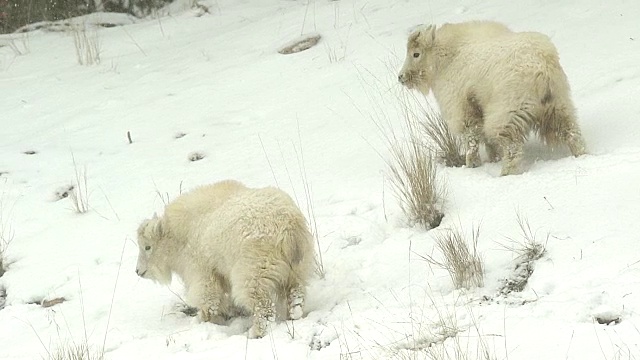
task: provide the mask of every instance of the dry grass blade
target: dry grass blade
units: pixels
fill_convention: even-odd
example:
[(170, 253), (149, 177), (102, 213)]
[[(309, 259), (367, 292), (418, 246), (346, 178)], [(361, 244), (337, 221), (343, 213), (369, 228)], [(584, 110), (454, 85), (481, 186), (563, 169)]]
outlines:
[(162, 202), (166, 207), (170, 202), (170, 196), (168, 192), (166, 192), (163, 194), (160, 190), (156, 188), (155, 192), (157, 196)]
[(309, 180), (307, 175), (306, 168), (302, 146), (302, 141), (300, 133), (299, 121), (297, 124), (298, 128), (298, 138), (300, 150), (299, 153), (294, 144), (294, 149), (296, 156), (300, 178), (302, 182), (305, 196), (306, 210), (309, 228), (314, 239), (315, 239), (317, 248), (316, 265), (316, 271), (320, 278), (324, 279), (326, 272), (324, 265), (317, 224), (314, 205), (313, 204), (312, 193)]
[(87, 178), (86, 167), (82, 169), (79, 169), (74, 156), (72, 153), (72, 158), (74, 167), (75, 175), (75, 185), (72, 190), (69, 194), (69, 199), (71, 200), (73, 208), (76, 213), (82, 214), (88, 212), (89, 208), (88, 190), (87, 183)]
[(469, 289), (473, 287), (482, 287), (484, 284), (484, 265), (481, 257), (477, 251), (477, 247), (479, 236), (479, 227), (473, 227), (472, 234), (471, 245), (467, 240), (462, 232), (458, 229), (448, 229), (436, 235), (435, 244), (444, 257), (444, 261), (439, 261), (431, 256), (422, 256), (426, 261), (433, 265), (447, 270), (456, 288), (464, 288)]

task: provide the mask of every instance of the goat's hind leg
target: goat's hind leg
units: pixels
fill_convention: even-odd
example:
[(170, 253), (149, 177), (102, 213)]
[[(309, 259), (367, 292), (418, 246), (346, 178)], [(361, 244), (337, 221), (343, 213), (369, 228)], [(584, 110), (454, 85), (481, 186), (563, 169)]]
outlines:
[(260, 338), (266, 335), (268, 330), (269, 325), (275, 321), (276, 314), (275, 299), (272, 298), (272, 295), (262, 290), (258, 290), (252, 295), (254, 304), (253, 305), (253, 324), (249, 331), (249, 338)]
[(503, 163), (501, 172), (501, 176), (517, 174), (520, 170), (520, 164), (522, 159), (523, 153), (523, 142), (518, 141), (510, 142), (505, 141), (502, 146), (503, 152)]
[(489, 141), (485, 141), (485, 148), (490, 162), (497, 162), (501, 160), (502, 156), (501, 150), (499, 145), (493, 142)]
[(523, 124), (516, 116), (515, 120), (512, 112), (509, 122), (499, 131), (497, 138), (491, 142), (498, 144), (502, 151), (502, 165), (501, 176), (517, 174), (520, 170), (520, 166), (522, 159), (525, 138), (529, 128)]
[(547, 142), (552, 144), (559, 142), (566, 144), (569, 148), (572, 155), (576, 157), (586, 154), (586, 146), (576, 119), (575, 110), (569, 105), (556, 104), (555, 106), (547, 110), (546, 117), (546, 125), (541, 135)]
[(305, 295), (304, 287), (300, 284), (296, 284), (290, 288), (288, 296), (288, 313), (289, 319), (293, 320), (297, 320), (301, 318), (303, 314), (304, 307)]
[(530, 129), (530, 125), (532, 121), (530, 112), (520, 108), (520, 110), (509, 112), (507, 122), (499, 131), (498, 136), (495, 142), (502, 148), (503, 157), (502, 155), (503, 164), (501, 172), (501, 176), (510, 175), (519, 173), (523, 154), (524, 143), (527, 135)]
[(260, 265), (243, 263), (237, 265), (233, 271), (231, 280), (233, 297), (236, 304), (251, 312), (253, 318), (253, 322), (248, 335), (251, 338), (260, 338), (266, 335), (270, 324), (274, 322), (276, 318), (276, 302), (277, 294), (276, 290), (278, 286), (272, 279), (277, 278), (272, 272), (273, 269), (269, 266), (264, 264)]

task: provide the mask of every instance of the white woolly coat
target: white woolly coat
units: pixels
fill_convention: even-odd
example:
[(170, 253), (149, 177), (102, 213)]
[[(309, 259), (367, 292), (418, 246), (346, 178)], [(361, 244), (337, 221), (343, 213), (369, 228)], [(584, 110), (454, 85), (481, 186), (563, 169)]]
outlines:
[(485, 141), (493, 153), (500, 147), (504, 160), (502, 175), (515, 173), (521, 157), (524, 140), (532, 129), (548, 144), (566, 143), (574, 156), (585, 154), (585, 147), (576, 119), (567, 78), (559, 62), (558, 51), (547, 36), (537, 32), (513, 32), (501, 24), (494, 22), (473, 21), (459, 24), (445, 24), (438, 28), (432, 25), (417, 30), (410, 35), (407, 45), (407, 57), (398, 81), (410, 88), (416, 88), (426, 95), (432, 90), (448, 127), (455, 133), (464, 135), (467, 148), (467, 166), (478, 166), (478, 145)]
[[(139, 275), (164, 283), (171, 282), (171, 271), (180, 276), (187, 289), (187, 302), (203, 311), (205, 319), (211, 316), (230, 316), (234, 314), (233, 307), (238, 307), (241, 312), (262, 316), (264, 320), (273, 320), (274, 315), (271, 303), (286, 301), (292, 293), (300, 298), (297, 303), (289, 304), (291, 308), (300, 305), (293, 317), (301, 315), (303, 289), (312, 273), (315, 262), (313, 238), (308, 228), (306, 220), (293, 200), (284, 192), (276, 188), (251, 189), (236, 181), (225, 181), (198, 188), (177, 198), (167, 206), (163, 217), (147, 220), (141, 224), (138, 233), (140, 252), (137, 271)], [(264, 336), (264, 329), (254, 329), (254, 336)]]

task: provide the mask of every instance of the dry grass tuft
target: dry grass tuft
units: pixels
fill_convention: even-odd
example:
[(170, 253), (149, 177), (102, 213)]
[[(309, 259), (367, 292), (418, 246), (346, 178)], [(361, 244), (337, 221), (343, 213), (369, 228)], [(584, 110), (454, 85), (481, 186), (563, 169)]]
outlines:
[(86, 24), (72, 26), (71, 30), (76, 53), (77, 60), (80, 65), (92, 65), (100, 63), (100, 54), (101, 56), (100, 41), (97, 31), (88, 31)]
[(438, 182), (437, 170), (430, 151), (413, 138), (404, 143), (397, 142), (390, 145), (390, 149), (392, 160), (387, 162), (389, 173), (390, 182), (403, 212), (411, 223), (418, 224), (427, 229), (435, 228), (439, 225), (444, 215), (440, 210), (443, 196), (445, 191)]
[(380, 154), (386, 164), (388, 178), (395, 196), (404, 214), (411, 225), (419, 225), (428, 230), (439, 226), (444, 215), (442, 210), (446, 193), (446, 188), (439, 174), (434, 152), (424, 135), (422, 129), (425, 114), (432, 117), (436, 114), (428, 103), (419, 105), (408, 90), (403, 88), (393, 91), (394, 85), (386, 85), (383, 80), (376, 78), (368, 79), (361, 75), (362, 83), (374, 89), (374, 92), (364, 90), (369, 99), (369, 105), (365, 111), (355, 106), (364, 117), (368, 117), (377, 127), (383, 141), (389, 151), (389, 155)]
[[(537, 240), (536, 234), (531, 228), (529, 220), (517, 212), (517, 219), (521, 232), (521, 236), (519, 240), (508, 238), (510, 243), (502, 246), (506, 249), (516, 254), (515, 265), (513, 270), (507, 279), (504, 279), (503, 284), (497, 292), (501, 295), (507, 295), (513, 292), (522, 292), (526, 286), (531, 275), (533, 274), (535, 262), (544, 256), (546, 252), (546, 245)], [(551, 234), (547, 232), (545, 244)]]
[(4, 245), (0, 243), (0, 277), (2, 277), (3, 276), (5, 272), (4, 257), (4, 250), (5, 246)]
[(439, 303), (431, 299), (429, 306), (431, 315), (426, 318), (426, 323), (421, 323), (412, 324), (412, 329), (419, 332), (405, 335), (405, 341), (400, 341), (398, 346), (391, 346), (388, 350), (389, 357), (394, 359), (403, 360), (497, 360), (495, 349), (489, 343), (489, 336), (481, 332), (478, 320), (469, 303), (465, 301), (468, 314), (462, 316), (458, 313), (459, 309), (457, 302), (450, 305)]
[(497, 360), (497, 358), (490, 349), (487, 343), (483, 338), (481, 334), (477, 333), (478, 341), (474, 352), (467, 340), (463, 342), (459, 335), (454, 337), (443, 343), (435, 345), (426, 349), (427, 359), (432, 360)]
[(10, 243), (12, 242), (15, 236), (15, 231), (11, 223), (11, 216), (12, 208), (6, 209), (5, 206), (5, 195), (4, 190), (0, 195), (0, 277), (4, 275), (6, 263), (5, 262), (5, 252)]
[(5, 288), (0, 286), (0, 310), (1, 310), (5, 307), (6, 299), (6, 290)]
[(420, 129), (422, 125), (420, 113), (411, 104), (405, 93), (398, 96), (404, 120), (403, 138), (399, 138), (392, 129), (385, 129), (378, 125), (387, 142), (391, 158), (386, 160), (390, 182), (396, 197), (404, 214), (412, 224), (417, 224), (427, 229), (438, 227), (444, 215), (441, 210), (446, 190), (439, 177), (433, 151), (424, 141)]
[[(519, 213), (516, 213), (517, 221), (520, 228), (522, 241), (518, 242), (512, 240), (512, 243), (516, 243), (518, 245), (510, 248), (518, 255), (518, 258), (525, 259), (528, 261), (534, 261), (540, 259), (546, 252), (546, 245), (537, 240), (536, 234), (532, 230), (528, 219)], [(547, 232), (545, 243), (548, 241), (550, 234)]]
[(475, 287), (482, 287), (484, 284), (484, 264), (482, 259), (477, 250), (477, 246), (480, 232), (478, 227), (472, 227), (472, 239), (470, 245), (463, 233), (458, 229), (448, 229), (436, 235), (436, 246), (444, 256), (444, 260), (440, 261), (428, 255), (423, 257), (428, 263), (447, 270), (456, 288), (464, 288), (469, 289)]
[[(429, 141), (430, 147), (435, 153), (436, 158), (447, 167), (460, 167), (465, 165), (464, 148), (463, 143), (460, 138), (452, 133), (448, 125), (441, 114), (435, 112), (431, 106), (422, 105), (420, 108), (424, 120), (421, 124), (421, 129), (423, 134)], [(417, 101), (418, 104), (424, 104), (418, 101)]]
[(5, 37), (0, 40), (0, 47), (4, 46), (8, 46), (16, 56), (19, 56), (27, 54), (30, 52), (30, 36), (28, 32), (27, 32), (20, 35), (14, 34), (10, 37)]
[(49, 352), (46, 357), (41, 358), (44, 360), (100, 360), (104, 359), (104, 353), (100, 351), (92, 350), (88, 345), (83, 343), (79, 344), (72, 344), (66, 344), (58, 348), (54, 351)]

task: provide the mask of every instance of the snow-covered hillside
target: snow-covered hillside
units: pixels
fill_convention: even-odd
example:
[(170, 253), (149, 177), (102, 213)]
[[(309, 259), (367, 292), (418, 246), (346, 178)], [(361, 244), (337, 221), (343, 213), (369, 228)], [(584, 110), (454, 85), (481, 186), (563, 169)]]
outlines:
[[(640, 359), (640, 73), (640, 3), (636, 0), (512, 1), (263, 0), (200, 0), (210, 13), (187, 10), (125, 26), (98, 29), (100, 65), (78, 66), (72, 34), (41, 32), (1, 36), (0, 59), (0, 225), (3, 239), (12, 239), (5, 251), (7, 272), (0, 278), (0, 287), (6, 289), (6, 305), (0, 312), (0, 360), (37, 359), (69, 342), (103, 348), (108, 359), (425, 359), (428, 352), (407, 350), (460, 330), (436, 350), (462, 348), (472, 360), (484, 348), (497, 359), (522, 360), (557, 359)], [(500, 164), (486, 164), (478, 168), (440, 168), (448, 189), (442, 228), (480, 226), (479, 247), (486, 265), (485, 287), (468, 291), (455, 290), (447, 272), (429, 265), (421, 256), (440, 256), (434, 248), (434, 237), (441, 229), (427, 231), (407, 226), (385, 178), (386, 143), (369, 115), (382, 108), (401, 125), (394, 94), (401, 90), (396, 81), (409, 29), (417, 24), (465, 21), (472, 19), (500, 20), (516, 31), (539, 31), (553, 38), (571, 86), (590, 155), (573, 159), (564, 148), (551, 152), (535, 141), (527, 143), (524, 174), (499, 178)], [(135, 231), (140, 221), (163, 209), (164, 201), (198, 185), (232, 177), (254, 187), (276, 185), (295, 196), (303, 209), (308, 208), (303, 178), (307, 177), (326, 275), (310, 283), (306, 313), (302, 320), (277, 323), (264, 339), (246, 340), (250, 319), (236, 319), (226, 326), (203, 323), (180, 312), (182, 285), (175, 280), (170, 289), (137, 277)], [(514, 267), (515, 254), (504, 248), (521, 235), (516, 214), (524, 215), (546, 250), (523, 292), (487, 301)], [(75, 183), (77, 175), (86, 181), (90, 211), (76, 214), (70, 200), (56, 193)], [(317, 46), (292, 56), (277, 54), (278, 47), (305, 33), (320, 33), (323, 38)], [(601, 325), (594, 319), (605, 312), (621, 320), (615, 325)], [(62, 297), (67, 301), (46, 309), (36, 303)], [(205, 156), (199, 161), (187, 160), (194, 151)]]

